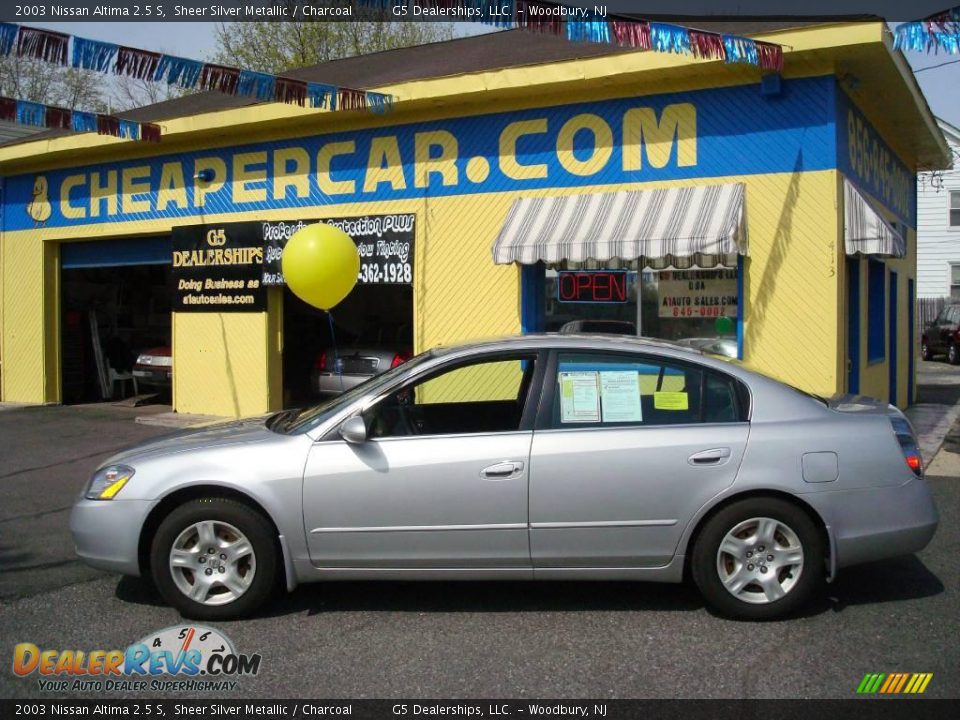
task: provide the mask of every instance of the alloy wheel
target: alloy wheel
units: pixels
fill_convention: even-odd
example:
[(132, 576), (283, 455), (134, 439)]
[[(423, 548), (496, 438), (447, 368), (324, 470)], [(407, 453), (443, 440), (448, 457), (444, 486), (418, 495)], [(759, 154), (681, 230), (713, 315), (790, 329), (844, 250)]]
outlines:
[(725, 535), (718, 548), (716, 559), (717, 572), (724, 588), (737, 599), (752, 604), (767, 604), (780, 600), (794, 588), (799, 580), (804, 566), (804, 552), (797, 533), (784, 522), (767, 517), (755, 517), (739, 523)]
[(210, 606), (223, 605), (235, 601), (248, 590), (256, 574), (256, 556), (252, 544), (245, 535), (229, 523), (213, 520), (205, 520), (190, 525), (179, 534), (171, 547), (169, 555), (169, 566), (173, 580), (180, 592), (196, 602)]

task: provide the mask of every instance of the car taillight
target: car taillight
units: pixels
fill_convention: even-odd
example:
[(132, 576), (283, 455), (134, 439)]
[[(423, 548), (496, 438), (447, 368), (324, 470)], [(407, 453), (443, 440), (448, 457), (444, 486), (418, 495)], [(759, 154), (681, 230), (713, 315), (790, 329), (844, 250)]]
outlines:
[(316, 370), (323, 371), (327, 370), (327, 359), (326, 352), (322, 352), (316, 357), (314, 366)]
[(395, 368), (410, 359), (410, 353), (396, 353), (393, 358), (390, 367), (391, 369)]
[(911, 425), (903, 416), (890, 414), (889, 418), (892, 428), (896, 436), (907, 465), (917, 477), (923, 477), (923, 460)]

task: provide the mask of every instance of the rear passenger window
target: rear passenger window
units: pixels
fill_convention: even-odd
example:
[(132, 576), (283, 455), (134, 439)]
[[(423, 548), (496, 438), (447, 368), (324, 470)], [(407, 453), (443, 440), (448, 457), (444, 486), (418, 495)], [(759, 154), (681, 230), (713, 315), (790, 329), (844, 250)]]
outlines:
[(551, 426), (555, 428), (602, 426), (654, 426), (679, 424), (736, 422), (742, 418), (736, 381), (695, 365), (652, 358), (635, 358), (628, 355), (560, 353), (556, 372)]

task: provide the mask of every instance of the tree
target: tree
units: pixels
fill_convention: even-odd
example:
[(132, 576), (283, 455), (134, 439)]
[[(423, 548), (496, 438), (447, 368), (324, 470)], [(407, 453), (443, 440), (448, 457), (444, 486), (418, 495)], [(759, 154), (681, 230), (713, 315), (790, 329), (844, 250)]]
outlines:
[(216, 32), (217, 50), (213, 61), (225, 65), (275, 74), (295, 68), (304, 67), (342, 58), (453, 38), (453, 23), (413, 22), (394, 22), (386, 12), (359, 9), (361, 15), (357, 18), (358, 6), (354, 4), (354, 19), (348, 22), (323, 21), (240, 22), (218, 24)]
[(102, 113), (107, 107), (105, 96), (107, 83), (105, 76), (91, 71), (60, 66), (30, 58), (19, 57), (14, 54), (9, 56), (0, 56), (0, 95), (67, 108)]

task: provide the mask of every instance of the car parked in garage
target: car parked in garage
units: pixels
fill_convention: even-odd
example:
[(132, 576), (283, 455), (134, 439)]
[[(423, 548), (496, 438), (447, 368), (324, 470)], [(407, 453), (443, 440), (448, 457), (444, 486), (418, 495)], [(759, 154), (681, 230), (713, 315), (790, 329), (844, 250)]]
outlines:
[(950, 364), (960, 364), (960, 304), (948, 304), (940, 312), (937, 317), (922, 333), (921, 348), (921, 355), (924, 360), (932, 360), (934, 356), (944, 354)]
[(137, 356), (132, 372), (138, 384), (157, 389), (170, 389), (172, 382), (172, 350), (170, 346), (158, 346), (141, 351)]
[(350, 346), (339, 349), (328, 348), (318, 353), (312, 376), (312, 386), (316, 395), (321, 396), (337, 395), (346, 391), (387, 370), (397, 367), (411, 357), (409, 349), (395, 347)]
[(263, 604), (281, 579), (289, 590), (304, 582), (341, 579), (404, 579), (631, 580), (681, 582), (688, 572), (710, 606), (730, 617), (765, 620), (797, 611), (844, 567), (920, 551), (933, 536), (939, 520), (912, 428), (898, 408), (860, 396), (819, 399), (723, 359), (674, 344), (621, 336), (531, 335), (428, 351), (322, 404), (154, 441), (115, 455), (94, 473), (70, 517), (77, 553), (88, 564), (115, 572), (152, 577), (164, 598), (186, 616), (212, 620), (245, 616)]

